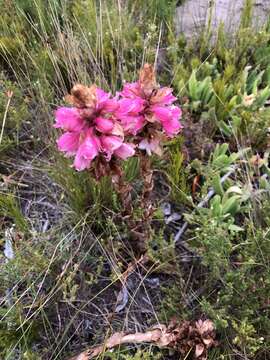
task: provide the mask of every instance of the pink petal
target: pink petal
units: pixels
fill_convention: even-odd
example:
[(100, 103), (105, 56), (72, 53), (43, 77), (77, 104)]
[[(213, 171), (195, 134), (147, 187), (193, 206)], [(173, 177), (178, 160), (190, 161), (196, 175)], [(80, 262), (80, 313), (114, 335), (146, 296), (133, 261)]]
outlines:
[(166, 87), (162, 87), (164, 88), (160, 88), (155, 96), (154, 95), (151, 101), (153, 104), (166, 105), (170, 105), (175, 101), (178, 99), (176, 97), (172, 95), (173, 89)]
[(116, 149), (117, 149), (122, 145), (123, 141), (120, 137), (111, 135), (112, 136), (108, 136), (102, 135), (100, 139), (101, 141), (101, 146), (104, 152), (106, 153), (108, 162), (110, 160), (112, 155)]
[(112, 120), (105, 118), (98, 117), (95, 121), (96, 125), (96, 129), (101, 132), (103, 133), (107, 133), (111, 132), (114, 126), (114, 122)]
[(131, 134), (136, 135), (139, 130), (144, 126), (144, 120), (143, 116), (139, 115), (142, 110), (143, 112), (143, 110), (145, 106), (145, 100), (144, 100), (140, 98), (136, 98), (132, 99), (125, 98), (119, 100), (119, 109), (115, 112), (115, 116), (119, 119), (123, 127), (125, 132)]
[(175, 106), (171, 106), (170, 109), (173, 117), (179, 119), (180, 119), (182, 115), (182, 111), (180, 107)]
[(138, 148), (141, 150), (145, 150), (148, 155), (151, 156), (152, 154), (152, 148), (151, 144), (147, 139), (143, 139), (139, 144)]
[(82, 171), (86, 169), (89, 169), (91, 165), (91, 159), (88, 159), (83, 156), (82, 156), (80, 152), (78, 152), (75, 158), (73, 165), (77, 171)]
[(179, 133), (179, 131), (183, 128), (179, 120), (181, 117), (182, 112), (180, 108), (175, 106), (171, 106), (170, 111), (171, 109), (171, 117), (170, 121), (167, 121), (163, 122), (163, 126), (165, 131), (168, 136), (173, 136)]
[(107, 101), (110, 97), (110, 93), (108, 93), (99, 88), (96, 88), (96, 92), (97, 100), (98, 103), (103, 103)]
[(139, 82), (135, 82), (133, 83), (126, 83), (123, 88), (122, 92), (120, 94), (124, 97), (131, 98), (140, 97), (141, 93), (141, 90)]
[(118, 111), (116, 112), (116, 116), (117, 114), (121, 119), (121, 115), (127, 114), (132, 115), (136, 115), (143, 110), (145, 105), (145, 101), (143, 99), (139, 98), (131, 99), (127, 98), (123, 98), (118, 101), (119, 107)]
[(119, 148), (114, 151), (114, 154), (120, 158), (124, 160), (128, 158), (129, 157), (133, 156), (135, 153), (134, 146), (129, 144), (123, 143)]
[(123, 116), (121, 120), (122, 125), (125, 132), (129, 134), (135, 135), (144, 127), (145, 123), (144, 117), (142, 116), (136, 116), (138, 117), (130, 116)]
[(119, 122), (115, 122), (114, 125), (114, 126), (111, 132), (111, 135), (114, 135), (122, 138), (123, 141), (124, 135), (124, 131), (122, 126)]
[(151, 106), (151, 108), (152, 113), (155, 115), (155, 116), (160, 122), (169, 121), (171, 117), (171, 112), (169, 107), (160, 106), (156, 105)]
[(56, 122), (54, 126), (56, 128), (61, 128), (67, 131), (81, 131), (85, 124), (84, 120), (80, 117), (78, 110), (76, 108), (62, 107), (58, 109), (57, 109), (55, 113)]
[(89, 129), (92, 131), (89, 131), (81, 144), (78, 149), (74, 162), (74, 166), (76, 170), (81, 171), (85, 169), (90, 168), (92, 160), (98, 155), (100, 147), (100, 143), (98, 138), (95, 136), (93, 136), (92, 129)]
[(166, 133), (169, 137), (171, 137), (177, 134), (178, 134), (182, 127), (177, 119), (173, 119), (169, 122), (167, 122), (163, 123), (163, 126)]
[(64, 133), (57, 141), (58, 149), (63, 152), (66, 152), (66, 155), (69, 156), (75, 155), (76, 151), (78, 150), (80, 137), (80, 133), (70, 132), (66, 132), (68, 133)]
[(118, 104), (116, 99), (115, 98), (111, 99), (111, 94), (106, 92), (99, 88), (96, 88), (96, 92), (97, 100), (96, 110), (100, 111), (101, 114), (104, 114), (111, 113), (117, 110), (119, 105)]
[(168, 94), (168, 95), (164, 97), (161, 103), (166, 104), (171, 104), (177, 100), (177, 98), (171, 94)]
[(107, 113), (112, 113), (118, 110), (119, 106), (119, 105), (116, 99), (108, 99), (107, 101), (103, 103), (101, 112), (104, 114)]
[(182, 127), (179, 121), (179, 120), (181, 116), (181, 110), (180, 108), (175, 106), (165, 107), (155, 105), (151, 107), (151, 109), (156, 118), (160, 121), (167, 135), (170, 136), (176, 135), (181, 129)]

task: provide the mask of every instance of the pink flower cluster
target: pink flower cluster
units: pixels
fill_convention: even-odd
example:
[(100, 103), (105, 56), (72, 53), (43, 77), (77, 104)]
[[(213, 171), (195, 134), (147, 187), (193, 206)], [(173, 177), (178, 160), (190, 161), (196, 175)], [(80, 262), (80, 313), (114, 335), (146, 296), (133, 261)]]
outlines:
[[(74, 107), (62, 107), (57, 110), (55, 114), (56, 120), (55, 127), (63, 129), (65, 132), (58, 140), (58, 149), (66, 153), (67, 156), (75, 156), (74, 167), (79, 171), (90, 168), (92, 161), (101, 153), (109, 162), (113, 155), (123, 159), (133, 156), (135, 152), (134, 147), (124, 142), (124, 133), (122, 127), (112, 114), (118, 108), (116, 100), (110, 99), (110, 95), (99, 88), (93, 87), (91, 90), (92, 101), (90, 105), (82, 108)], [(86, 90), (83, 86), (81, 90)]]
[[(113, 99), (110, 94), (98, 88), (94, 85), (90, 87), (75, 85), (67, 99), (73, 107), (60, 107), (55, 114), (56, 120), (55, 127), (64, 130), (64, 134), (58, 139), (58, 149), (63, 152), (69, 157), (75, 157), (73, 166), (79, 171), (90, 168), (94, 159), (103, 159), (107, 162), (117, 158), (125, 160), (135, 154), (135, 148), (146, 151), (149, 156), (153, 152), (161, 154), (160, 143), (164, 136), (172, 137), (179, 133), (181, 126), (179, 120), (181, 116), (181, 109), (173, 104), (176, 99), (172, 94), (172, 89), (165, 87), (161, 88), (156, 85), (154, 71), (151, 65), (146, 64), (141, 71), (139, 81), (125, 84), (123, 90)], [(126, 143), (127, 138), (132, 143)]]

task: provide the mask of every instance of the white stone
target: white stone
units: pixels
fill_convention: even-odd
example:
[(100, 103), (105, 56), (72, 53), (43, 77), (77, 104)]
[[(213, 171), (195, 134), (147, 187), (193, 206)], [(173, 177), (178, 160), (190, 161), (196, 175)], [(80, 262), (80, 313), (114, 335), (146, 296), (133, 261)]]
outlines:
[[(181, 6), (177, 7), (175, 19), (176, 28), (176, 32), (179, 36), (182, 32), (188, 39), (197, 38), (208, 25), (210, 16), (211, 16), (211, 28), (213, 36), (217, 33), (218, 27), (223, 22), (225, 31), (230, 34), (235, 34), (239, 26), (242, 12), (244, 8), (246, 0), (186, 0)], [(260, 27), (265, 24), (270, 14), (270, 0), (253, 0), (253, 8), (252, 23), (254, 27)]]

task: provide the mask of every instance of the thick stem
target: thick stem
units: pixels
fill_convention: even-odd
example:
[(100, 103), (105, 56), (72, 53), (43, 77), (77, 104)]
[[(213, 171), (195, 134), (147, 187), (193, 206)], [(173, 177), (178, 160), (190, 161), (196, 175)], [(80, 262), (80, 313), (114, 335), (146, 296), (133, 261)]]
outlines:
[(123, 176), (119, 176), (115, 179), (114, 186), (116, 191), (119, 195), (122, 207), (122, 214), (125, 216), (130, 216), (133, 212), (132, 200), (131, 193), (131, 189), (132, 189), (131, 185), (124, 181)]
[(143, 185), (139, 201), (142, 212), (142, 214), (138, 220), (134, 214), (131, 194), (132, 186), (124, 180), (123, 171), (114, 171), (113, 181), (115, 189), (119, 196), (121, 202), (122, 208), (121, 214), (124, 218), (130, 232), (133, 250), (140, 254), (147, 252), (147, 242), (150, 237), (151, 233), (150, 223), (153, 215), (153, 208), (151, 199), (151, 195), (153, 188), (153, 174), (150, 157), (140, 152), (140, 174), (143, 181)]
[(144, 202), (149, 202), (150, 200), (150, 196), (153, 189), (153, 171), (151, 167), (151, 161), (150, 157), (144, 154), (140, 154), (140, 168), (141, 176), (143, 180), (143, 186), (141, 200), (142, 204), (142, 207), (146, 207)]

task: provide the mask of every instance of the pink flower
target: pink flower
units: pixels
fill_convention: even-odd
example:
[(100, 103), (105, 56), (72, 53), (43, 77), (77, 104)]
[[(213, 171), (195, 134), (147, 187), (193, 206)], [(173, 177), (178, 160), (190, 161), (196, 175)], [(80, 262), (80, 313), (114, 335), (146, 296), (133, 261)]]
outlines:
[(152, 105), (151, 108), (152, 113), (157, 121), (159, 121), (162, 125), (164, 130), (167, 135), (167, 136), (172, 137), (179, 133), (179, 132), (182, 128), (181, 124), (180, 124), (179, 120), (181, 116), (181, 109), (178, 107), (173, 105), (165, 107), (166, 106), (163, 107), (159, 105)]
[(76, 107), (61, 107), (55, 112), (56, 120), (55, 127), (63, 129), (66, 132), (57, 140), (58, 149), (66, 154), (66, 156), (76, 156), (73, 164), (77, 171), (81, 171), (90, 168), (93, 160), (99, 156), (103, 157), (106, 161), (110, 161), (113, 156), (125, 159), (134, 154), (133, 148), (129, 145), (124, 143), (124, 132), (122, 127), (113, 115), (117, 110), (119, 106), (116, 100), (111, 98), (109, 94), (94, 86), (89, 88), (81, 85), (76, 85), (67, 100)]
[(134, 145), (130, 145), (130, 144), (123, 143), (120, 147), (115, 150), (115, 155), (124, 160), (125, 160), (129, 157), (131, 157), (135, 154)]
[(141, 91), (141, 87), (139, 82), (136, 82), (132, 83), (127, 83), (125, 84), (121, 93), (121, 95), (124, 97), (122, 98), (127, 98), (132, 99), (141, 98), (143, 95)]
[(54, 126), (56, 128), (60, 128), (66, 131), (81, 131), (85, 124), (85, 122), (80, 116), (78, 109), (74, 108), (64, 107), (60, 107), (55, 113), (56, 122)]
[(164, 87), (159, 89), (155, 96), (152, 97), (152, 104), (158, 103), (157, 104), (166, 106), (171, 104), (177, 100), (177, 98), (172, 95), (173, 89), (166, 87)]
[(129, 134), (136, 135), (144, 128), (145, 122), (145, 118), (142, 116), (130, 116), (126, 115), (121, 118), (121, 122), (125, 133)]
[(123, 98), (118, 101), (118, 108), (116, 112), (115, 111), (115, 116), (120, 120), (124, 130), (126, 133), (135, 135), (142, 129), (145, 124), (145, 118), (139, 114), (144, 110), (145, 105), (145, 101), (139, 97), (132, 99), (127, 98)]
[(59, 138), (57, 142), (58, 148), (61, 151), (65, 152), (68, 157), (71, 156), (75, 155), (79, 147), (80, 133), (78, 132), (66, 132)]
[(98, 138), (98, 137), (93, 134), (93, 129), (90, 128), (90, 129), (86, 131), (85, 136), (78, 149), (75, 157), (74, 166), (76, 170), (81, 171), (90, 168), (92, 160), (98, 155), (100, 148), (100, 142)]
[(100, 113), (105, 113), (109, 112), (111, 113), (114, 111), (118, 108), (118, 104), (116, 100), (117, 99), (114, 99), (110, 98), (110, 94), (105, 92), (101, 89), (100, 88), (96, 88), (96, 96), (97, 100), (96, 105), (96, 110), (102, 112)]
[(123, 143), (123, 139), (120, 137), (112, 135), (107, 136), (103, 135), (100, 137), (101, 145), (103, 151), (106, 155), (107, 160), (110, 160), (112, 155)]
[(114, 127), (114, 123), (113, 120), (105, 118), (103, 118), (99, 117), (95, 119), (95, 122), (96, 128), (99, 132), (104, 133), (110, 132), (112, 131)]
[(180, 108), (172, 104), (176, 99), (172, 94), (172, 89), (168, 88), (161, 88), (155, 91), (153, 89), (153, 95), (147, 96), (144, 93), (139, 82), (131, 84), (126, 84), (123, 91), (121, 93), (122, 96), (128, 96), (128, 98), (124, 98), (119, 101), (120, 105), (116, 113), (122, 123), (125, 130), (134, 135), (144, 128), (147, 123), (154, 123), (156, 122), (162, 125), (163, 129), (168, 136), (174, 136), (178, 134), (182, 127), (179, 121), (182, 113)]
[(146, 63), (140, 73), (139, 81), (132, 83), (126, 83), (120, 95), (119, 106), (115, 113), (120, 120), (125, 132), (134, 136), (136, 135), (135, 141), (139, 142), (139, 149), (144, 150), (150, 155), (153, 152), (161, 154), (160, 140), (161, 142), (160, 131), (161, 129), (168, 137), (172, 137), (178, 134), (182, 128), (180, 120), (182, 114), (181, 109), (173, 104), (177, 99), (172, 94), (172, 89), (167, 87), (159, 87), (156, 82), (154, 68)]

